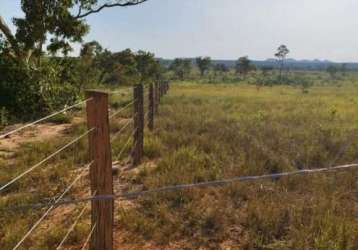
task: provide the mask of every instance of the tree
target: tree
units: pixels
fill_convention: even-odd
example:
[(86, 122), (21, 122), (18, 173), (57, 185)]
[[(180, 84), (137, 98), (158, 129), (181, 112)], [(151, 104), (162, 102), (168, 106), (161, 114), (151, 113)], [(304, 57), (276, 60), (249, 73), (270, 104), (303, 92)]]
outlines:
[(40, 57), (43, 53), (43, 46), (47, 43), (47, 51), (54, 54), (60, 51), (65, 55), (72, 50), (70, 43), (81, 42), (83, 37), (89, 31), (89, 27), (85, 20), (85, 17), (99, 12), (106, 8), (132, 6), (146, 2), (148, 0), (119, 0), (115, 1), (103, 0), (68, 0), (64, 1), (58, 0), (21, 0), (21, 7), (24, 13), (24, 17), (20, 18), (13, 18), (13, 23), (16, 28), (16, 32), (14, 35), (5, 21), (0, 14), (0, 33), (4, 35), (5, 47), (3, 54), (21, 63), (28, 65), (31, 61), (35, 62), (39, 60), (30, 60), (34, 57)]
[(253, 69), (250, 61), (246, 55), (245, 57), (241, 57), (237, 60), (236, 65), (236, 72), (239, 74), (243, 75), (244, 77)]
[(143, 83), (156, 80), (159, 80), (162, 71), (161, 66), (157, 60), (155, 58), (153, 53), (142, 51), (138, 51), (136, 55), (135, 56), (137, 67), (137, 69), (141, 77), (141, 80)]
[(203, 77), (205, 73), (205, 72), (209, 70), (211, 65), (211, 58), (209, 57), (200, 57), (196, 58), (196, 63), (200, 71), (201, 76)]
[[(83, 46), (80, 58), (70, 58), (65, 56), (72, 50), (71, 44), (82, 42), (82, 38), (88, 33), (89, 27), (85, 20), (87, 16), (97, 13), (107, 8), (133, 6), (146, 2), (148, 0), (22, 0), (20, 6), (23, 12), (23, 17), (12, 19), (15, 29), (14, 34), (0, 14), (0, 106), (5, 108), (13, 117), (20, 117), (26, 119), (32, 119), (74, 102), (81, 96), (80, 86), (94, 80), (90, 77), (106, 67), (97, 67), (97, 65), (104, 65), (108, 58), (112, 57), (111, 53), (101, 48), (98, 43), (88, 43)], [(56, 56), (60, 52), (64, 57)], [(158, 66), (154, 65), (151, 70)]]
[(289, 53), (290, 52), (286, 45), (280, 45), (277, 50), (277, 53), (275, 53), (275, 57), (277, 57), (279, 61), (280, 65), (279, 70), (279, 74), (280, 82), (282, 79), (282, 73), (284, 65), (284, 61), (287, 56)]
[(190, 59), (184, 59), (176, 58), (174, 60), (169, 67), (169, 69), (173, 71), (176, 77), (177, 78), (181, 80), (185, 80), (183, 79), (190, 74), (192, 68), (192, 64)]

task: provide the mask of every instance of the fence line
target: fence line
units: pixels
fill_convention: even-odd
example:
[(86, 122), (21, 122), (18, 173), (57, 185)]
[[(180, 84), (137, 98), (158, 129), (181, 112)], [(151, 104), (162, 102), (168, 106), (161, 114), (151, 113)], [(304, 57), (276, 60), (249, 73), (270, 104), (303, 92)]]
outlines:
[(85, 136), (94, 130), (96, 129), (94, 128), (87, 130), (86, 132), (74, 139), (70, 142), (42, 160), (31, 167), (13, 179), (4, 185), (0, 187), (0, 192), (21, 178), (34, 170), (38, 167), (58, 154), (77, 142)]
[[(31, 234), (49, 214), (53, 209), (58, 207), (63, 202), (64, 197), (81, 177), (83, 172), (89, 168), (89, 173), (92, 193), (92, 197), (113, 195), (113, 183), (111, 153), (110, 142), (122, 134), (125, 129), (133, 122), (134, 124), (133, 131), (122, 148), (118, 156), (120, 158), (133, 138), (132, 161), (136, 152), (140, 152), (137, 164), (143, 156), (143, 143), (144, 123), (145, 117), (149, 117), (149, 112), (155, 110), (158, 114), (158, 109), (159, 99), (164, 93), (166, 82), (155, 84), (159, 88), (153, 89), (153, 83), (145, 87), (139, 84), (133, 87), (134, 91), (133, 95), (134, 99), (121, 108), (110, 115), (108, 113), (108, 94), (114, 95), (118, 93), (107, 93), (95, 91), (87, 91), (85, 100), (75, 104), (35, 121), (0, 136), (0, 138), (4, 138), (12, 134), (36, 124), (71, 109), (86, 103), (87, 119), (88, 130), (78, 137), (74, 139), (14, 178), (4, 185), (0, 187), (0, 192), (18, 180), (31, 172), (87, 135), (89, 139), (89, 149), (91, 162), (74, 180), (64, 191), (61, 195), (45, 206), (37, 206), (38, 209), (46, 207), (46, 211), (25, 234), (13, 249), (17, 249)], [(111, 235), (113, 234), (113, 201), (108, 201), (108, 199), (93, 199), (91, 204), (92, 218), (92, 228), (90, 232), (83, 247), (84, 249), (90, 241), (91, 249), (113, 249), (113, 239)], [(134, 107), (132, 117), (110, 140), (109, 131), (109, 120), (129, 108), (132, 104)], [(86, 210), (86, 205), (80, 212), (69, 229), (64, 236), (56, 249), (60, 249), (64, 244)], [(144, 109), (148, 108), (148, 112), (144, 113)], [(157, 99), (153, 100), (153, 94)], [(147, 90), (149, 90), (149, 94), (147, 96)]]
[(65, 108), (61, 110), (44, 117), (40, 119), (30, 123), (18, 128), (6, 133), (2, 135), (0, 135), (0, 139), (2, 139), (24, 129), (39, 123), (55, 116), (69, 110), (86, 103), (92, 99), (90, 98), (87, 99)]

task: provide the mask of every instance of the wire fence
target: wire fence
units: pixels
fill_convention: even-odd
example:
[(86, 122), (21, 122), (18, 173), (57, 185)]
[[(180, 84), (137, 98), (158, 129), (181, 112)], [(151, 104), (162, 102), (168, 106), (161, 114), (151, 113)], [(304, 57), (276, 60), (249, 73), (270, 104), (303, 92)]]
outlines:
[[(19, 205), (11, 205), (3, 207), (0, 211), (9, 211), (14, 212), (22, 210), (47, 208), (46, 210), (17, 243), (13, 249), (18, 249), (35, 230), (50, 214), (53, 210), (60, 206), (84, 204), (59, 243), (56, 249), (63, 249), (70, 235), (89, 209), (88, 203), (91, 202), (91, 210), (92, 221), (88, 234), (81, 249), (85, 249), (90, 244), (92, 249), (112, 249), (113, 243), (113, 212), (114, 200), (124, 200), (133, 199), (149, 195), (199, 188), (215, 187), (227, 185), (238, 182), (266, 180), (298, 175), (305, 176), (317, 173), (344, 171), (356, 169), (358, 164), (350, 164), (324, 168), (304, 169), (279, 173), (259, 175), (241, 176), (224, 179), (203, 181), (204, 182), (178, 184), (143, 190), (121, 193), (113, 193), (112, 154), (111, 144), (120, 138), (121, 146), (118, 153), (113, 154), (119, 161), (129, 148), (129, 154), (133, 168), (142, 162), (144, 147), (144, 129), (147, 125), (149, 130), (153, 130), (155, 122), (155, 114), (158, 114), (160, 99), (165, 95), (169, 88), (169, 82), (163, 82), (159, 84), (150, 84), (145, 88), (141, 85), (133, 86), (133, 99), (129, 100), (126, 104), (110, 114), (108, 107), (108, 94), (104, 93), (87, 92), (87, 99), (31, 123), (4, 134), (0, 138), (5, 138), (13, 134), (73, 108), (86, 104), (87, 124), (88, 129), (83, 133), (75, 138), (23, 172), (0, 186), (0, 193), (22, 178), (26, 176), (56, 156), (75, 144), (86, 136), (88, 137), (88, 149), (90, 161), (86, 166), (81, 168), (79, 172), (73, 180), (58, 196), (52, 198), (50, 202)], [(89, 172), (91, 195), (84, 197), (66, 198), (66, 194)], [(131, 118), (124, 118), (113, 120), (113, 118), (131, 109)], [(121, 126), (112, 135), (110, 132), (111, 122), (115, 122)], [(121, 94), (120, 92), (110, 92), (111, 96)], [(346, 150), (346, 146), (342, 146), (341, 151)], [(97, 243), (101, 241), (101, 247)]]
[[(44, 212), (24, 234), (12, 249), (19, 249), (23, 244), (49, 215), (55, 209), (65, 200), (70, 200), (66, 196), (86, 173), (91, 170), (89, 175), (90, 179), (92, 196), (105, 195), (107, 191), (98, 183), (103, 182), (102, 173), (103, 162), (102, 160), (103, 154), (110, 154), (110, 147), (107, 147), (105, 152), (101, 151), (106, 143), (109, 146), (111, 142), (120, 137), (125, 138), (125, 142), (121, 147), (117, 157), (119, 160), (128, 148), (131, 141), (133, 144), (131, 153), (137, 151), (144, 151), (137, 146), (143, 147), (144, 116), (144, 108), (149, 108), (149, 106), (144, 104), (149, 102), (154, 105), (153, 99), (154, 95), (149, 96), (147, 90), (154, 87), (147, 86), (145, 89), (142, 85), (136, 85), (133, 89), (133, 99), (127, 101), (125, 105), (110, 114), (108, 107), (108, 94), (101, 92), (88, 91), (86, 94), (87, 98), (84, 100), (55, 112), (42, 118), (0, 135), (0, 139), (5, 139), (14, 134), (43, 122), (60, 114), (81, 106), (86, 104), (87, 122), (87, 130), (24, 171), (7, 181), (6, 183), (0, 184), (0, 194), (4, 191), (8, 191), (7, 195), (11, 194), (11, 190), (6, 190), (13, 184), (30, 174), (41, 166), (46, 164), (56, 156), (68, 149), (87, 136), (89, 141), (89, 154), (91, 162), (81, 169), (74, 179), (59, 195), (52, 198), (50, 202), (36, 205), (27, 204), (26, 207), (38, 209), (47, 208)], [(84, 243), (82, 250), (92, 241), (99, 242), (103, 229), (103, 222), (98, 220), (99, 216), (94, 215), (94, 211), (100, 211), (98, 204), (92, 204), (91, 208), (92, 213), (97, 219), (93, 220), (89, 234)], [(68, 229), (59, 243), (56, 249), (61, 249), (65, 247), (66, 242), (78, 223), (82, 219), (88, 208), (87, 204), (85, 204)], [(122, 123), (123, 118), (120, 119), (121, 126), (116, 133), (110, 136), (109, 129), (110, 126), (109, 121), (123, 113), (131, 110), (132, 108), (132, 118), (127, 119)], [(0, 211), (5, 212), (7, 211), (16, 212), (18, 208), (10, 206), (1, 207)], [(126, 95), (121, 91), (108, 93), (111, 95)], [(133, 124), (132, 132), (128, 134), (125, 131)], [(158, 89), (156, 95), (163, 95), (162, 90)], [(99, 141), (106, 137), (111, 138), (107, 141)], [(163, 88), (168, 85), (162, 83), (159, 85)], [(112, 168), (111, 162), (106, 167)], [(139, 153), (139, 163), (142, 155)], [(147, 100), (152, 97), (151, 101)]]

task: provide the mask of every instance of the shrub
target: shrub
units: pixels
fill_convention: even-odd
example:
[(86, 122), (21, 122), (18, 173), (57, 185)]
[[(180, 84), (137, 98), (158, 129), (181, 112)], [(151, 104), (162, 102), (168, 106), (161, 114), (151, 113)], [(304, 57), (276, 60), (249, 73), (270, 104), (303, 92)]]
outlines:
[(59, 66), (57, 64), (49, 62), (44, 63), (44, 65), (37, 69), (33, 69), (27, 66), (17, 64), (13, 62), (2, 59), (0, 62), (0, 107), (8, 112), (8, 119), (15, 120), (28, 120), (37, 118), (50, 112), (61, 108), (65, 105), (73, 104), (79, 98), (79, 89), (69, 82), (61, 82)]

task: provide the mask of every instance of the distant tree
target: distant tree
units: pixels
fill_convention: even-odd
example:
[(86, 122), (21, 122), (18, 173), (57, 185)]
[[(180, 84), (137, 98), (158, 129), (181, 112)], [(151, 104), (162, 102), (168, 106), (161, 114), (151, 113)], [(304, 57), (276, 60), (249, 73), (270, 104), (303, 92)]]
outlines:
[(282, 73), (284, 65), (284, 61), (287, 56), (289, 53), (290, 52), (286, 45), (280, 45), (277, 50), (277, 53), (275, 53), (275, 57), (277, 57), (279, 61), (280, 65), (279, 70), (279, 76), (281, 82), (282, 77)]
[(335, 78), (337, 74), (339, 69), (335, 66), (333, 65), (329, 65), (331, 66), (328, 66), (326, 70), (328, 74), (329, 74), (331, 78)]
[(99, 83), (112, 84), (128, 85), (140, 81), (140, 76), (137, 67), (136, 55), (129, 48), (120, 52), (114, 53), (103, 53), (97, 60), (99, 65), (98, 67), (102, 69), (99, 79)]
[(196, 58), (196, 63), (200, 71), (202, 77), (203, 75), (204, 77), (205, 72), (209, 70), (211, 65), (211, 58), (209, 57), (200, 57)]
[(190, 59), (184, 59), (176, 58), (172, 63), (169, 68), (169, 69), (173, 71), (177, 79), (184, 80), (190, 73), (192, 68), (192, 64)]
[(253, 69), (253, 65), (252, 67), (251, 62), (247, 56), (243, 57), (241, 57), (237, 60), (236, 65), (236, 73), (237, 73), (246, 77), (246, 75)]
[(135, 57), (137, 65), (137, 69), (141, 77), (141, 81), (145, 83), (153, 80), (157, 80), (160, 78), (161, 72), (161, 67), (159, 63), (155, 58), (153, 53), (143, 51), (139, 50), (141, 51), (138, 51)]

